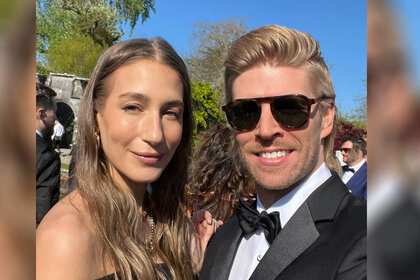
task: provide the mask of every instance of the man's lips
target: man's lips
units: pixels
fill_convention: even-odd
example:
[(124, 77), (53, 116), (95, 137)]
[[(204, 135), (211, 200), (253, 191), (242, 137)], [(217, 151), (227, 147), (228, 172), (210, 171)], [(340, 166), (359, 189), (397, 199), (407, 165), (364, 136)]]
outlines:
[(288, 149), (287, 150), (281, 149), (277, 149), (275, 150), (264, 150), (257, 153), (255, 154), (258, 156), (262, 158), (269, 159), (275, 159), (283, 157), (291, 153), (293, 151)]
[(277, 166), (285, 164), (287, 160), (292, 154), (294, 151), (294, 149), (287, 148), (271, 147), (272, 148), (255, 149), (251, 154), (253, 155), (254, 159), (258, 161), (258, 164), (260, 164), (264, 166)]

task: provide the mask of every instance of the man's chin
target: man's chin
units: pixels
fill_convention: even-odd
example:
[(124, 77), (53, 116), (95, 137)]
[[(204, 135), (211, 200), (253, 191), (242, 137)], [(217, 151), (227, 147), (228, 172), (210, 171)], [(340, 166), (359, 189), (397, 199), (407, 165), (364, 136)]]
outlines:
[(279, 190), (277, 191), (284, 190), (290, 188), (292, 184), (289, 180), (285, 180), (281, 178), (278, 178), (274, 176), (270, 177), (272, 178), (256, 178), (256, 182), (259, 187), (265, 190), (272, 191), (274, 191)]

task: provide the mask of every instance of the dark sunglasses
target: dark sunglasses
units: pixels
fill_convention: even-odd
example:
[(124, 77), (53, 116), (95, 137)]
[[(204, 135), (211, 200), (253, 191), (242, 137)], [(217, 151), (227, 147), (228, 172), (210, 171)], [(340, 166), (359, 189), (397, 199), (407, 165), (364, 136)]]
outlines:
[(306, 124), (309, 119), (311, 109), (311, 105), (326, 99), (332, 99), (329, 97), (323, 97), (312, 99), (300, 94), (293, 94), (289, 95), (286, 95), (270, 97), (243, 99), (235, 99), (224, 106), (222, 108), (225, 112), (230, 125), (236, 130), (241, 131), (249, 131), (255, 128), (259, 121), (261, 114), (261, 102), (269, 102), (270, 104), (271, 112), (276, 121), (287, 128), (297, 128)]
[(340, 151), (342, 152), (346, 152), (347, 153), (351, 150), (353, 149), (351, 148), (341, 148)]

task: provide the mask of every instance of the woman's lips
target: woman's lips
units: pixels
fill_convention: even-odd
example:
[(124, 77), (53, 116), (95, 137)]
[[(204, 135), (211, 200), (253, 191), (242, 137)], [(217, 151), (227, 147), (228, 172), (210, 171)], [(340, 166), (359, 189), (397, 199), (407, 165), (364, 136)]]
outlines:
[(145, 164), (155, 164), (161, 159), (163, 155), (162, 154), (146, 152), (131, 152), (135, 158)]

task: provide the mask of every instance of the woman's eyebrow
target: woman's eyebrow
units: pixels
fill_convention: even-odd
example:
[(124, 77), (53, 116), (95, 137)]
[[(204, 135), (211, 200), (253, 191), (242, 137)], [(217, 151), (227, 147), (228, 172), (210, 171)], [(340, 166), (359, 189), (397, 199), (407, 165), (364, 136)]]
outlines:
[(171, 100), (169, 101), (164, 103), (163, 107), (179, 107), (183, 108), (184, 107), (184, 103), (182, 101), (178, 100)]
[(137, 99), (141, 101), (145, 101), (147, 102), (151, 99), (148, 96), (138, 92), (127, 92), (122, 94), (121, 94), (117, 97), (121, 99), (125, 98), (136, 99)]

